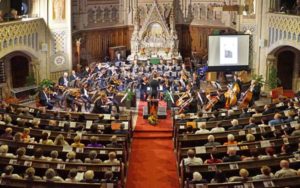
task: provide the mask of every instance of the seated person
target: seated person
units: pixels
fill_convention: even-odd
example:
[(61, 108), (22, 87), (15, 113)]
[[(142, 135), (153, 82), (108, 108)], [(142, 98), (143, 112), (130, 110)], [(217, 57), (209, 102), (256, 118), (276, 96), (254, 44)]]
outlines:
[(8, 145), (1, 145), (0, 148), (0, 156), (6, 157), (15, 158), (15, 155), (11, 153), (8, 153), (8, 149), (9, 151)]
[(187, 158), (184, 158), (181, 163), (180, 166), (182, 166), (182, 164), (187, 165), (201, 165), (203, 164), (203, 160), (200, 158), (195, 156), (195, 151), (191, 149), (190, 148), (187, 152)]
[(206, 122), (206, 120), (207, 119), (203, 118), (203, 112), (199, 111), (197, 114), (197, 119), (193, 120), (196, 122)]
[(90, 137), (90, 143), (86, 146), (89, 147), (95, 147), (95, 148), (99, 147), (103, 147), (104, 146), (96, 141), (98, 141), (97, 137), (93, 136)]
[(236, 145), (239, 143), (236, 141), (235, 140), (235, 136), (232, 134), (228, 134), (227, 137), (227, 142), (224, 143), (225, 146)]
[(51, 101), (50, 97), (48, 97), (48, 93), (47, 95), (49, 89), (47, 87), (43, 87), (42, 91), (40, 91), (38, 96), (40, 105), (47, 107), (47, 109), (51, 110), (52, 108), (53, 110), (54, 105)]
[(241, 157), (235, 153), (237, 153), (237, 151), (235, 149), (231, 148), (229, 148), (227, 152), (228, 156), (226, 156), (223, 158), (223, 162), (234, 162), (241, 161)]
[(249, 111), (248, 113), (248, 108), (244, 108), (243, 110), (242, 108), (242, 112), (239, 117), (240, 118), (246, 118), (251, 117), (251, 113)]
[(118, 139), (116, 135), (113, 135), (111, 138), (111, 143), (106, 145), (106, 147), (111, 148), (122, 148), (123, 146), (123, 145), (118, 143)]
[(21, 138), (22, 138), (23, 142), (27, 143), (30, 142), (30, 134), (29, 136), (30, 132), (30, 129), (28, 128), (24, 128)]
[(283, 123), (282, 116), (281, 114), (277, 113), (274, 115), (274, 119), (269, 121), (268, 124), (270, 126), (275, 126)]
[(68, 142), (64, 140), (64, 136), (62, 134), (58, 134), (60, 135), (57, 135), (54, 141), (54, 145), (59, 146), (69, 146)]
[(222, 160), (217, 158), (214, 153), (215, 153), (216, 149), (215, 151), (212, 151), (211, 155), (210, 153), (210, 158), (206, 160), (205, 160), (204, 164), (216, 164), (224, 162)]
[(289, 110), (287, 113), (287, 117), (284, 121), (285, 123), (289, 123), (293, 121), (295, 121), (295, 114), (294, 110)]
[(260, 155), (259, 158), (262, 159), (270, 159), (276, 157), (274, 148), (270, 147), (269, 147), (265, 149), (265, 155)]
[(123, 129), (125, 128), (125, 124), (123, 123), (120, 124), (120, 129), (119, 130), (115, 130), (114, 133), (115, 134), (128, 134), (128, 130)]
[(194, 134), (193, 127), (190, 125), (189, 124), (186, 128), (186, 130), (185, 134)]
[(112, 165), (118, 164), (121, 162), (115, 158), (117, 157), (116, 152), (109, 152), (108, 155), (109, 159), (104, 161), (105, 164), (114, 164)]
[(76, 153), (73, 151), (69, 151), (67, 154), (66, 159), (67, 157), (66, 162), (77, 163), (82, 163), (82, 162), (80, 159), (76, 159)]
[(30, 167), (26, 169), (24, 179), (27, 180), (35, 181), (38, 180), (42, 180), (42, 178), (38, 176), (35, 175), (35, 169), (32, 167)]
[(269, 180), (273, 178), (274, 178), (274, 176), (272, 172), (271, 173), (271, 168), (268, 166), (262, 166), (260, 170), (261, 170), (261, 174), (257, 175), (253, 177), (253, 180)]
[(77, 173), (78, 172), (77, 169), (71, 169), (68, 174), (68, 178), (65, 179), (66, 182), (74, 183), (79, 182), (79, 181), (80, 180), (76, 179)]
[(89, 170), (84, 173), (84, 179), (80, 181), (82, 182), (87, 183), (97, 183), (100, 181), (98, 179), (94, 179), (94, 171), (93, 170)]
[(262, 115), (265, 115), (270, 114), (275, 112), (275, 109), (273, 108), (272, 107), (270, 104), (264, 106), (264, 112), (263, 110)]
[(254, 115), (253, 113), (252, 117), (261, 117), (262, 115), (261, 111), (257, 108), (254, 108)]
[(55, 120), (50, 120), (47, 126), (46, 125), (44, 129), (50, 130), (53, 131), (60, 131), (61, 128), (59, 127), (57, 121)]
[(249, 124), (244, 127), (243, 130), (249, 130), (247, 129), (257, 128), (258, 127), (255, 123), (255, 118), (251, 117), (250, 119), (249, 117)]
[(223, 127), (222, 126), (222, 121), (218, 121), (220, 122), (217, 122), (215, 127), (211, 129), (210, 133), (211, 132), (212, 133), (225, 132), (225, 128)]
[(193, 174), (193, 178), (191, 182), (193, 184), (200, 184), (204, 183), (205, 184), (209, 182), (205, 179), (203, 179), (202, 175), (198, 172), (194, 172)]
[(215, 142), (215, 137), (213, 135), (209, 135), (207, 139), (208, 139), (208, 142), (203, 146), (207, 146), (205, 147), (210, 146), (218, 146), (222, 145), (218, 142)]
[(101, 132), (102, 131), (98, 129), (98, 124), (92, 124), (89, 131), (87, 132), (90, 134), (100, 134)]
[(12, 165), (7, 165), (4, 169), (3, 173), (1, 175), (2, 178), (9, 178), (18, 179), (22, 179), (22, 177), (17, 174), (13, 174), (14, 168)]
[(242, 141), (241, 143), (244, 143), (255, 142), (256, 139), (254, 135), (252, 134), (247, 134), (246, 137), (246, 141)]
[(297, 171), (293, 169), (289, 168), (289, 162), (286, 160), (282, 160), (281, 159), (280, 164), (281, 169), (275, 173), (275, 177), (278, 178), (285, 178), (290, 177), (297, 176)]
[(74, 143), (71, 144), (71, 147), (78, 148), (84, 148), (85, 146), (82, 142), (81, 144), (81, 139), (79, 135), (75, 136), (73, 140), (74, 140)]
[(40, 144), (47, 145), (54, 145), (54, 143), (50, 138), (49, 140), (49, 136), (48, 132), (43, 132), (42, 135), (41, 139), (39, 141)]
[(206, 134), (210, 132), (210, 131), (206, 129), (206, 122), (200, 122), (199, 128), (200, 129), (196, 131), (195, 134)]
[(252, 156), (247, 157), (243, 157), (242, 160), (244, 161), (248, 161), (259, 160), (259, 154), (257, 150), (255, 149), (251, 149), (250, 151), (250, 155)]
[(117, 180), (112, 179), (114, 178), (114, 175), (112, 171), (106, 171), (104, 175), (104, 179), (101, 179), (100, 182), (103, 183), (113, 183)]
[(296, 124), (295, 129), (291, 134), (291, 136), (300, 136), (300, 124)]
[(13, 141), (18, 142), (23, 142), (22, 135), (22, 133), (20, 132), (16, 132), (13, 138)]
[(249, 177), (249, 173), (248, 170), (243, 168), (243, 169), (240, 170), (239, 173), (240, 176), (234, 176), (229, 178), (229, 182), (245, 182), (253, 180), (251, 179), (253, 178)]
[(32, 159), (37, 160), (47, 160), (48, 158), (43, 156), (43, 150), (41, 148), (37, 148), (36, 150), (35, 148), (34, 155), (33, 154)]
[(261, 124), (258, 125), (258, 127), (260, 127), (264, 128), (269, 127), (268, 123), (268, 119), (264, 117), (262, 117), (261, 120)]
[(212, 178), (210, 183), (224, 183), (228, 182), (228, 179), (225, 175), (221, 170), (216, 170), (213, 180)]
[(6, 131), (0, 136), (1, 139), (9, 140), (13, 140), (12, 129), (13, 128), (8, 127), (4, 130)]
[(64, 180), (59, 176), (57, 174), (55, 170), (51, 168), (50, 168), (46, 170), (45, 175), (43, 179), (47, 181), (54, 182), (64, 182)]
[(238, 130), (243, 129), (243, 125), (239, 125), (239, 123), (237, 119), (234, 119), (231, 121), (232, 127), (228, 128), (228, 130)]
[(58, 157), (58, 151), (54, 150), (52, 150), (50, 154), (50, 157), (48, 159), (49, 161), (58, 162), (62, 162), (63, 160), (59, 158)]
[(103, 162), (99, 159), (97, 159), (97, 151), (93, 150), (92, 149), (89, 153), (89, 157), (84, 159), (85, 163), (100, 163)]
[(26, 155), (26, 149), (23, 147), (19, 148), (16, 150), (16, 158), (19, 159), (29, 159), (30, 157)]

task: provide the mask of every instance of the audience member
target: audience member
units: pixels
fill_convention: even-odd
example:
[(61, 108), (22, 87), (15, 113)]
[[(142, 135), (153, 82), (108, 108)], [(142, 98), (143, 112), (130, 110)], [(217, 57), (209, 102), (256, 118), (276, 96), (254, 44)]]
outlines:
[(92, 149), (89, 153), (89, 157), (84, 159), (85, 163), (100, 163), (103, 162), (99, 159), (97, 159), (97, 151), (93, 150)]
[(63, 160), (58, 158), (58, 151), (54, 150), (52, 150), (50, 154), (50, 158), (48, 158), (49, 161), (58, 162), (62, 162)]
[(283, 122), (281, 114), (277, 113), (274, 115), (274, 119), (269, 121), (268, 125), (269, 123), (269, 126), (275, 126), (283, 123)]
[(249, 173), (248, 170), (243, 168), (243, 169), (240, 170), (239, 173), (240, 176), (234, 176), (229, 178), (229, 181), (232, 182), (245, 182), (253, 180), (251, 179), (253, 178), (249, 177)]
[(206, 134), (210, 132), (210, 131), (206, 129), (206, 122), (199, 122), (200, 126), (199, 124), (199, 130), (196, 131), (195, 134)]
[(74, 183), (79, 182), (76, 178), (77, 174), (77, 169), (71, 169), (68, 174), (68, 178), (65, 179), (66, 182)]
[(218, 142), (215, 142), (215, 138), (214, 135), (209, 135), (207, 139), (208, 139), (208, 142), (203, 146), (207, 146), (205, 147), (210, 146), (217, 146), (222, 145)]
[(228, 182), (228, 180), (224, 173), (225, 172), (223, 172), (220, 170), (216, 170), (215, 174), (213, 179), (211, 179), (211, 183), (224, 183)]
[(109, 151), (108, 156), (109, 159), (104, 161), (105, 164), (111, 164), (116, 165), (121, 163), (119, 162), (121, 161), (117, 160), (116, 155), (117, 157), (116, 152), (110, 152)]
[(48, 132), (43, 132), (42, 135), (41, 139), (39, 141), (40, 144), (47, 145), (54, 145), (54, 143), (50, 138), (49, 140), (49, 136)]
[(111, 143), (106, 145), (106, 147), (111, 148), (122, 148), (123, 147), (121, 143), (120, 145), (118, 142), (118, 137), (115, 135), (114, 134), (111, 138)]
[(227, 130), (238, 130), (243, 129), (243, 125), (239, 125), (239, 123), (237, 119), (234, 119), (231, 121), (232, 127), (231, 127)]
[(86, 171), (84, 175), (84, 179), (82, 180), (81, 181), (81, 182), (90, 183), (97, 183), (100, 181), (98, 179), (94, 179), (94, 171), (93, 170), (90, 170)]
[(52, 182), (64, 182), (64, 180), (59, 176), (57, 174), (54, 169), (50, 168), (48, 169), (47, 169), (45, 173), (44, 180)]
[(202, 175), (198, 172), (194, 172), (193, 174), (193, 178), (191, 182), (191, 183), (196, 184), (205, 183), (205, 184), (209, 182), (205, 179), (203, 179)]
[(244, 127), (243, 129), (245, 130), (255, 128), (257, 128), (257, 125), (255, 123), (255, 118), (251, 117), (250, 119), (249, 117), (249, 124)]
[(210, 132), (212, 133), (225, 132), (225, 128), (220, 125), (222, 125), (222, 121), (218, 121), (220, 122), (217, 122), (215, 127), (213, 128), (212, 128)]
[(35, 175), (35, 169), (32, 167), (30, 167), (26, 169), (24, 179), (27, 180), (35, 181), (38, 180), (42, 180), (42, 178), (38, 176)]
[(29, 159), (29, 156), (26, 155), (26, 149), (23, 147), (19, 148), (16, 150), (16, 158), (21, 159)]
[(64, 136), (62, 134), (58, 134), (60, 135), (57, 135), (54, 141), (54, 145), (59, 146), (69, 146), (68, 142), (64, 140)]
[(236, 145), (239, 143), (236, 141), (235, 140), (235, 136), (232, 134), (228, 134), (227, 137), (227, 142), (224, 143), (225, 146)]
[(104, 146), (96, 141), (98, 140), (97, 137), (93, 136), (90, 137), (90, 143), (86, 146), (88, 147), (92, 147), (99, 148), (97, 147), (102, 147)]
[(22, 177), (17, 174), (13, 174), (14, 168), (12, 165), (7, 165), (4, 169), (3, 173), (1, 175), (2, 178), (7, 178), (18, 179), (22, 179)]
[(185, 165), (201, 165), (203, 164), (203, 160), (200, 158), (195, 156), (195, 151), (191, 149), (190, 148), (187, 152), (187, 158), (184, 158), (180, 165), (182, 166), (183, 162), (184, 164)]
[(0, 136), (1, 139), (9, 140), (13, 140), (12, 132), (12, 128), (8, 127), (4, 130), (6, 131)]
[(83, 148), (86, 146), (82, 143), (81, 142), (81, 137), (78, 135), (76, 135), (73, 140), (74, 140), (74, 143), (71, 144), (71, 147), (78, 148)]
[(74, 151), (70, 151), (68, 152), (66, 158), (67, 156), (66, 162), (77, 163), (82, 163), (82, 162), (80, 159), (76, 159), (76, 153)]
[(271, 171), (271, 168), (267, 166), (262, 166), (260, 170), (261, 170), (261, 174), (257, 175), (253, 177), (253, 180), (269, 180), (273, 178), (274, 178), (274, 176)]
[(114, 175), (112, 171), (106, 171), (104, 175), (104, 179), (100, 179), (102, 180), (99, 182), (104, 183), (113, 183), (116, 181), (112, 178), (114, 178)]
[(241, 157), (235, 153), (237, 153), (237, 151), (235, 149), (231, 148), (229, 148), (227, 152), (228, 156), (226, 156), (223, 158), (223, 162), (234, 162), (241, 161)]
[(0, 156), (13, 158), (16, 156), (14, 154), (10, 153), (8, 153), (9, 147), (8, 149), (8, 145), (1, 145), (0, 148)]
[(280, 163), (281, 170), (280, 170), (275, 173), (275, 177), (278, 178), (285, 178), (295, 176), (297, 176), (297, 171), (293, 169), (289, 168), (289, 162), (286, 160), (281, 160)]

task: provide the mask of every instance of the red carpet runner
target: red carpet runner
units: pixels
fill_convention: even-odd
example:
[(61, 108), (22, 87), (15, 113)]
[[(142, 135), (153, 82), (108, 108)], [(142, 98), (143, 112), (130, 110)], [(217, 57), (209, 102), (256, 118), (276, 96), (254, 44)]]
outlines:
[(172, 120), (169, 114), (167, 119), (160, 119), (157, 126), (153, 126), (149, 125), (146, 119), (143, 119), (142, 110), (146, 103), (144, 102), (140, 102), (139, 107), (138, 116), (135, 130), (133, 136), (133, 142), (132, 142), (127, 179), (127, 188), (179, 188), (179, 183), (176, 165), (176, 159), (175, 157), (172, 139)]

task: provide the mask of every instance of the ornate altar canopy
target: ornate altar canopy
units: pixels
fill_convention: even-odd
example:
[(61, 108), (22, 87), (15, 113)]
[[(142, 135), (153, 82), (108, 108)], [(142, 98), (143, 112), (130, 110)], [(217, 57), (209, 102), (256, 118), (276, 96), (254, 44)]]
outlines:
[(140, 13), (137, 8), (135, 12), (134, 25), (134, 29), (131, 40), (131, 54), (128, 58), (129, 61), (138, 60), (147, 60), (155, 58), (164, 59), (162, 60), (182, 59), (178, 51), (178, 38), (177, 33), (175, 27), (175, 18), (173, 8), (168, 17), (163, 15), (160, 11), (158, 3), (154, 1), (146, 18), (142, 25), (140, 23)]

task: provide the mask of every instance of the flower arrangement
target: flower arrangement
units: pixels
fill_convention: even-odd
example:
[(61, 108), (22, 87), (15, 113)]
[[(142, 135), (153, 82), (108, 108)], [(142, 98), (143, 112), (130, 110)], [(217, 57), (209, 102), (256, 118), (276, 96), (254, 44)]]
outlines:
[(148, 120), (149, 124), (153, 125), (157, 125), (158, 119), (156, 115), (152, 113), (148, 118)]

